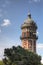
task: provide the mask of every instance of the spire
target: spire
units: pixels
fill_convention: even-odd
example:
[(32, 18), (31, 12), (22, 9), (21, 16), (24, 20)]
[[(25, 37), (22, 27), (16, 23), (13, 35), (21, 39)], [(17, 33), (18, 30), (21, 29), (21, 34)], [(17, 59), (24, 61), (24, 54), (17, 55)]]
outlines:
[(29, 11), (28, 16), (30, 19), (31, 17), (31, 13)]

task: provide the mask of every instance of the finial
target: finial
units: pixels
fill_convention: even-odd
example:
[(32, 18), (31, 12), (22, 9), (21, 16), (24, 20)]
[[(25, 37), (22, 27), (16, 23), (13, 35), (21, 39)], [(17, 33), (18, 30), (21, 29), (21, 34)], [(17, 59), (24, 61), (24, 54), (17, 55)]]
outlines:
[(31, 13), (29, 11), (28, 16), (30, 19), (31, 17)]

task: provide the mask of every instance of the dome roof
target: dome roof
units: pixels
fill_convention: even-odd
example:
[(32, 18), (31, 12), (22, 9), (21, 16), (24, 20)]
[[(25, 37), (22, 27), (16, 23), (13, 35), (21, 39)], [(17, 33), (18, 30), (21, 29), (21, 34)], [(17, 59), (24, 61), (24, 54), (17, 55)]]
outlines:
[(34, 26), (32, 25), (36, 26), (36, 24), (32, 18), (31, 19), (31, 15), (32, 14), (28, 13), (28, 17), (24, 22), (24, 24), (22, 24), (21, 28), (32, 26)]
[(32, 23), (33, 21), (32, 17), (31, 19), (31, 15), (32, 14), (28, 13), (28, 18), (23, 22), (28, 23)]

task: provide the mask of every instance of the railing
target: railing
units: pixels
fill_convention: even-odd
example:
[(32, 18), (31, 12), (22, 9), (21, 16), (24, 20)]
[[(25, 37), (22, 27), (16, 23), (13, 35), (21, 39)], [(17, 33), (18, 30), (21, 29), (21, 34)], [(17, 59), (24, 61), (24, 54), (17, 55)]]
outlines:
[(20, 36), (20, 39), (36, 39), (37, 41), (38, 37), (39, 36), (34, 35), (32, 36)]

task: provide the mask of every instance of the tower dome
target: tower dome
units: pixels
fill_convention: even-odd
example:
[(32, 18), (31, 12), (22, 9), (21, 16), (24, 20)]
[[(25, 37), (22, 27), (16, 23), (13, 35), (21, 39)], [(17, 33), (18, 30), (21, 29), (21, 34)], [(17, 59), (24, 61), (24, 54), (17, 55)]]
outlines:
[(37, 26), (33, 19), (32, 20), (31, 15), (32, 14), (28, 13), (28, 17), (24, 22), (24, 24), (22, 24), (21, 29), (27, 27), (31, 26), (35, 26), (37, 29)]

